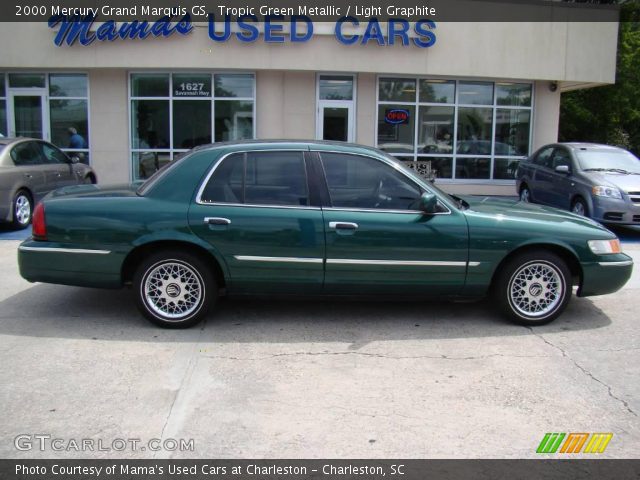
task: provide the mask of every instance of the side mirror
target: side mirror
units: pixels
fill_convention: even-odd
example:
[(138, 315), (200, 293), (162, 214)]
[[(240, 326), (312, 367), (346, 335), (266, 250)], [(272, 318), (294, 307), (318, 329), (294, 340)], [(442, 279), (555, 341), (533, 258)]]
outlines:
[(560, 165), (555, 168), (555, 172), (563, 174), (568, 174), (570, 173), (570, 169), (568, 165)]
[(426, 213), (431, 214), (436, 213), (437, 211), (438, 200), (435, 194), (426, 192), (421, 195), (419, 204), (420, 210)]
[(75, 164), (80, 163), (80, 158), (77, 156), (72, 156), (70, 159), (71, 164)]

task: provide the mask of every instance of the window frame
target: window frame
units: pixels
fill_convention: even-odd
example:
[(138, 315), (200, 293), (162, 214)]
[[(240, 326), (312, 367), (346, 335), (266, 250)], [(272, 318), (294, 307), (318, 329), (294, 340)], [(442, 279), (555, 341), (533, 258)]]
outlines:
[[(228, 152), (220, 156), (210, 168), (204, 179), (199, 185), (195, 199), (195, 203), (199, 205), (212, 206), (227, 206), (238, 207), (261, 208), (303, 209), (308, 210), (320, 210), (320, 206), (314, 205), (312, 180), (311, 176), (313, 173), (309, 167), (309, 160), (307, 155), (309, 152), (308, 147), (300, 147), (302, 148), (280, 149), (260, 149), (240, 150)], [(202, 197), (211, 179), (221, 164), (229, 157), (238, 154), (243, 155), (245, 164), (249, 153), (299, 153), (302, 158), (305, 175), (305, 181), (309, 205), (256, 204), (243, 202), (244, 203), (232, 203), (202, 200)], [(246, 188), (246, 168), (243, 168), (243, 190)], [(243, 191), (243, 201), (245, 196)]]
[[(49, 70), (39, 70), (35, 71), (8, 69), (4, 69), (0, 71), (4, 76), (5, 97), (0, 97), (0, 101), (5, 101), (6, 121), (5, 129), (9, 135), (9, 127), (13, 113), (13, 107), (9, 105), (10, 93), (12, 91), (28, 92), (31, 88), (10, 87), (9, 82), (9, 74), (27, 74), (31, 73), (44, 75), (45, 81), (44, 87), (33, 88), (34, 92), (44, 92), (46, 105), (43, 106), (45, 111), (47, 126), (47, 134), (48, 138), (41, 139), (54, 145), (70, 158), (72, 153), (84, 153), (88, 154), (88, 159), (87, 164), (91, 166), (91, 148), (92, 144), (91, 135), (91, 85), (89, 72), (80, 70), (65, 70), (61, 71)], [(52, 142), (51, 133), (52, 129), (51, 120), (51, 100), (82, 100), (86, 101), (87, 111), (87, 129), (86, 142), (89, 147), (82, 149), (74, 149), (57, 145)], [(84, 76), (86, 80), (86, 96), (63, 97), (50, 95), (50, 75), (70, 75)]]
[[(504, 159), (521, 161), (526, 159), (532, 153), (533, 129), (535, 121), (535, 81), (516, 80), (510, 79), (455, 77), (391, 74), (377, 74), (376, 79), (375, 131), (374, 136), (375, 146), (379, 149), (378, 134), (380, 105), (413, 106), (415, 110), (414, 127), (414, 139), (413, 152), (395, 152), (390, 149), (384, 152), (390, 155), (400, 158), (405, 157), (412, 157), (413, 161), (404, 161), (409, 166), (427, 162), (430, 158), (445, 159), (451, 159), (451, 178), (445, 178), (437, 177), (436, 182), (444, 184), (476, 184), (499, 185), (515, 185), (515, 179), (493, 179), (496, 160)], [(419, 120), (420, 107), (432, 107), (435, 106), (454, 107), (452, 152), (448, 154), (438, 153), (427, 154), (418, 152), (419, 135)], [(491, 153), (487, 155), (457, 154), (459, 109), (464, 107), (477, 108), (490, 108), (492, 117), (491, 134)], [(529, 122), (529, 143), (527, 152), (523, 155), (499, 155), (495, 154), (496, 119), (498, 109), (513, 110), (526, 110), (530, 111)], [(413, 79), (417, 83), (414, 102), (380, 100), (380, 79)], [(420, 86), (421, 80), (432, 81), (454, 81), (455, 86), (454, 103), (420, 102)], [(497, 100), (497, 94), (498, 84), (505, 83), (530, 85), (531, 89), (531, 102), (530, 106), (514, 105), (498, 105)], [(489, 105), (459, 103), (460, 88), (460, 84), (468, 82), (492, 83), (493, 89), (493, 103)], [(457, 158), (477, 158), (490, 160), (489, 173), (489, 179), (466, 179), (456, 178)]]
[[(178, 155), (191, 150), (183, 148), (175, 148), (173, 126), (174, 101), (202, 101), (210, 103), (211, 123), (211, 144), (220, 143), (215, 141), (215, 107), (217, 101), (239, 101), (252, 102), (252, 137), (244, 140), (255, 139), (257, 130), (257, 117), (256, 113), (257, 97), (257, 75), (255, 71), (239, 70), (235, 71), (225, 70), (206, 70), (190, 69), (186, 70), (162, 69), (152, 70), (133, 70), (127, 71), (127, 99), (128, 129), (129, 175), (131, 181), (147, 180), (137, 177), (133, 157), (134, 153), (156, 153), (167, 154), (171, 163)], [(170, 148), (148, 148), (144, 149), (138, 148), (133, 148), (133, 100), (169, 101), (169, 136), (168, 143)], [(215, 75), (251, 75), (253, 82), (253, 97), (218, 97), (215, 93)], [(190, 75), (209, 75), (211, 79), (211, 97), (183, 97), (174, 95), (174, 75)], [(143, 75), (146, 74), (169, 75), (169, 88), (168, 95), (160, 97), (156, 96), (152, 97), (136, 96), (132, 95), (133, 75)]]
[(425, 213), (417, 209), (398, 209), (367, 207), (359, 207), (335, 206), (331, 193), (331, 188), (329, 184), (323, 156), (328, 154), (333, 155), (338, 155), (362, 158), (373, 162), (377, 162), (388, 168), (403, 180), (418, 191), (421, 196), (426, 190), (414, 180), (408, 176), (403, 172), (392, 165), (385, 162), (375, 157), (370, 156), (357, 153), (345, 152), (317, 151), (323, 179), (328, 196), (329, 204), (327, 208), (334, 210), (349, 211), (369, 211), (378, 212), (383, 211), (406, 212), (414, 213), (416, 212)]

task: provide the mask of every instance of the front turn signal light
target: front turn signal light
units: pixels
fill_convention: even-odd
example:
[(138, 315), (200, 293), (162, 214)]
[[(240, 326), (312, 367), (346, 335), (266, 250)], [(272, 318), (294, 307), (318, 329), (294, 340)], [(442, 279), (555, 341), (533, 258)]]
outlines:
[(620, 241), (616, 238), (617, 239), (603, 240), (592, 240), (588, 241), (588, 245), (590, 249), (593, 253), (598, 255), (611, 254), (616, 254), (622, 252)]

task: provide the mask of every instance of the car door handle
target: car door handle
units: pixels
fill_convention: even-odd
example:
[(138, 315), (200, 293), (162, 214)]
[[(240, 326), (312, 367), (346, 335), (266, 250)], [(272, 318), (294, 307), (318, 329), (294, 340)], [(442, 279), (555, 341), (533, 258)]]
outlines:
[(222, 226), (229, 225), (231, 224), (231, 220), (226, 218), (218, 217), (205, 217), (204, 219), (204, 223), (210, 225)]
[(354, 230), (358, 229), (358, 225), (357, 223), (347, 222), (330, 222), (329, 224), (329, 228), (339, 230), (339, 229), (346, 230)]
[(31, 179), (29, 178), (33, 178), (33, 175), (30, 173), (24, 173), (24, 175), (25, 177)]

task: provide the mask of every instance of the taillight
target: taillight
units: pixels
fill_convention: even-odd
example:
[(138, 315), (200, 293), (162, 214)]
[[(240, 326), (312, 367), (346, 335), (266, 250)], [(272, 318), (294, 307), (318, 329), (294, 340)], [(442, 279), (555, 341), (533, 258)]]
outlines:
[(35, 208), (33, 212), (32, 221), (32, 235), (35, 240), (46, 240), (47, 234), (46, 227), (44, 203), (38, 203)]

